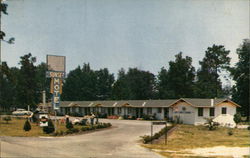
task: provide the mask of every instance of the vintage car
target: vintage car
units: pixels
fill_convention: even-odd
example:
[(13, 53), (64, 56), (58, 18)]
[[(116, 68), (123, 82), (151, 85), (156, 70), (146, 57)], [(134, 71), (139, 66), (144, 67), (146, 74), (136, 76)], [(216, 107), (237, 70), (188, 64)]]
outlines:
[(12, 115), (19, 115), (17, 116), (22, 115), (32, 115), (32, 112), (30, 111), (28, 111), (24, 109), (17, 109), (17, 110), (12, 112)]

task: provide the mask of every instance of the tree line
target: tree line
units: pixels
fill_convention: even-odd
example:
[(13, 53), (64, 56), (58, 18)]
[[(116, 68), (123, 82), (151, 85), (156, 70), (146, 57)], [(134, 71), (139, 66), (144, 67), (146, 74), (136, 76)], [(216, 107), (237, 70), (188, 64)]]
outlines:
[[(204, 58), (199, 63), (200, 67), (196, 70), (192, 63), (192, 58), (188, 56), (183, 56), (182, 52), (175, 55), (175, 60), (168, 63), (167, 67), (162, 67), (156, 76), (148, 71), (141, 70), (137, 68), (130, 68), (126, 71), (125, 69), (121, 68), (118, 73), (117, 78), (106, 68), (95, 70), (91, 69), (90, 65), (87, 63), (77, 67), (69, 73), (64, 81), (63, 90), (61, 99), (69, 101), (96, 100), (131, 100), (154, 99), (162, 99), (193, 98), (212, 98), (231, 97), (234, 101), (242, 106), (241, 111), (244, 114), (249, 116), (249, 75), (250, 65), (249, 61), (250, 47), (250, 41), (245, 39), (236, 51), (239, 57), (239, 61), (234, 67), (230, 67), (230, 62), (229, 51), (225, 49), (223, 45), (213, 45), (206, 50)], [(36, 58), (30, 53), (20, 57), (20, 68), (14, 67), (9, 68), (5, 61), (0, 67), (0, 104), (2, 109), (12, 107), (27, 107), (27, 105), (35, 107), (38, 103), (42, 102), (42, 91), (46, 89), (47, 95), (47, 100), (50, 100), (49, 90), (50, 80), (45, 77), (47, 67), (45, 63), (41, 63), (35, 67)], [(222, 76), (226, 80), (231, 77), (236, 83), (233, 87), (227, 86), (222, 87)], [(222, 75), (226, 73), (231, 75)]]

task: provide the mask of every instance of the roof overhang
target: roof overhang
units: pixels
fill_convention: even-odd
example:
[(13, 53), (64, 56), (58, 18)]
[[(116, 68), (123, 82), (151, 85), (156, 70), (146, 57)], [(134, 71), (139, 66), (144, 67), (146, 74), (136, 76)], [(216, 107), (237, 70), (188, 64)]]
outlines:
[(173, 106), (177, 105), (177, 103), (181, 102), (185, 102), (191, 106), (196, 107), (195, 105), (194, 105), (182, 98), (179, 99), (170, 104), (169, 107), (173, 107)]
[(229, 102), (233, 104), (233, 105), (237, 107), (242, 107), (240, 105), (228, 99), (226, 99), (216, 104), (217, 105), (218, 105), (224, 102)]

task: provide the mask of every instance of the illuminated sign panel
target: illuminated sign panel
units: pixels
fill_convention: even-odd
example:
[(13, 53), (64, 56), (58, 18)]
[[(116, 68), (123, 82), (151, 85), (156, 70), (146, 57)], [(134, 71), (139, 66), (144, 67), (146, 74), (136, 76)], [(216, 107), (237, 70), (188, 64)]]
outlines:
[(65, 72), (65, 64), (66, 60), (65, 62), (66, 57), (64, 56), (51, 55), (47, 55), (47, 60), (48, 70), (50, 71), (54, 71)]

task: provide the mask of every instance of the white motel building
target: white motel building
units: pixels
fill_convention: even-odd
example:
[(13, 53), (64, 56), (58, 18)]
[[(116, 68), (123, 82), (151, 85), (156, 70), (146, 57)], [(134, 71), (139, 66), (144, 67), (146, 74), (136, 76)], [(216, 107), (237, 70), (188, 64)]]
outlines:
[(180, 121), (185, 124), (192, 124), (196, 125), (203, 124), (206, 122), (205, 118), (214, 118), (215, 121), (223, 125), (230, 126), (235, 126), (233, 119), (235, 113), (236, 115), (236, 108), (240, 106), (234, 102), (228, 99), (206, 99), (184, 98), (179, 99), (163, 100), (124, 100), (118, 101), (114, 100), (110, 101), (61, 101), (60, 108), (60, 113), (64, 115), (66, 114), (77, 113), (81, 115), (88, 115), (92, 112), (97, 112), (100, 114), (105, 114), (108, 116), (116, 115), (119, 116), (128, 116), (132, 117), (139, 118), (143, 117), (143, 115), (154, 116), (157, 120), (169, 119), (174, 120), (178, 119)]

